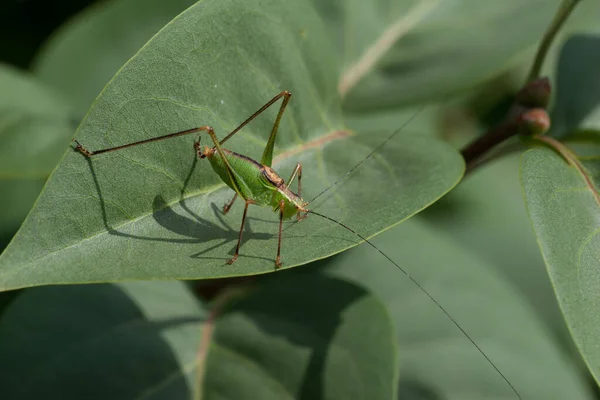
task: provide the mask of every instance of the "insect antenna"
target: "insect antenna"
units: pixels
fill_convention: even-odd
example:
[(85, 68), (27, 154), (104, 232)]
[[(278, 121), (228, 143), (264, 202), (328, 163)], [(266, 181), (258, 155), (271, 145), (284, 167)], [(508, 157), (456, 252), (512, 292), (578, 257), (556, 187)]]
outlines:
[[(398, 269), (415, 285), (424, 293), (428, 296), (431, 301), (437, 306), (470, 342), (506, 383), (520, 400), (523, 400), (519, 393), (513, 385), (481, 348), (440, 303), (415, 279), (397, 263), (369, 240), (359, 233), (345, 224), (332, 218), (309, 209), (308, 213), (313, 214), (337, 224), (358, 237), (378, 252)], [(310, 204), (344, 180), (391, 140), (418, 116), (422, 112), (426, 105), (419, 108), (416, 112), (397, 129), (384, 141), (380, 144), (358, 163), (331, 184), (310, 200)]]
[(440, 303), (416, 280), (405, 270), (397, 263), (369, 240), (345, 224), (327, 216), (311, 210), (307, 212), (315, 215), (335, 223), (344, 228), (358, 237), (378, 252), (389, 261), (405, 275), (424, 293), (428, 296), (431, 300), (450, 320), (463, 334), (503, 379), (519, 399), (522, 400), (522, 398), (516, 389), (507, 378), (486, 354), (476, 343), (471, 337), (458, 323)]
[(311, 203), (318, 198), (327, 192), (332, 188), (342, 181), (348, 176), (355, 170), (360, 167), (363, 163), (373, 156), (374, 154), (391, 140), (408, 125), (422, 112), (426, 105), (423, 105), (407, 120), (397, 129), (384, 141), (375, 148), (369, 154), (353, 167), (314, 197), (308, 202)]

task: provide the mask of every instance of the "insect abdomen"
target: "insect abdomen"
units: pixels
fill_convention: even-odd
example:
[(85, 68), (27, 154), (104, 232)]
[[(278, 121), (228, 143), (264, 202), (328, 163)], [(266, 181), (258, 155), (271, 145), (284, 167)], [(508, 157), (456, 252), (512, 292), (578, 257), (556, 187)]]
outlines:
[(231, 167), (233, 176), (231, 178), (224, 163), (215, 148), (213, 151), (206, 155), (213, 169), (230, 188), (237, 192), (246, 200), (251, 200), (259, 204), (264, 203), (263, 198), (270, 196), (270, 191), (264, 187), (264, 183), (261, 179), (262, 173), (262, 165), (251, 158), (242, 155), (225, 149), (223, 149), (224, 155)]

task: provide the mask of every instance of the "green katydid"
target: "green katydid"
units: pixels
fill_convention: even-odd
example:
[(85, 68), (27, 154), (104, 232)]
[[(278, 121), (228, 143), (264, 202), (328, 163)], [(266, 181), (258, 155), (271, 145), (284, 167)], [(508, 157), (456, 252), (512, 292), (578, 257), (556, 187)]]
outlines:
[[(279, 212), (279, 231), (277, 253), (275, 263), (276, 268), (281, 267), (281, 248), (283, 219), (289, 219), (296, 215), (299, 221), (306, 216), (307, 208), (308, 203), (301, 198), (301, 190), (302, 165), (298, 163), (294, 169), (287, 183), (271, 168), (273, 157), (273, 151), (281, 118), (292, 93), (286, 90), (277, 95), (243, 122), (223, 139), (219, 142), (212, 127), (204, 126), (115, 147), (92, 151), (87, 150), (77, 141), (76, 149), (87, 157), (91, 157), (98, 154), (114, 151), (147, 143), (205, 131), (213, 141), (214, 147), (200, 147), (200, 138), (194, 144), (198, 158), (208, 158), (213, 169), (229, 187), (235, 191), (232, 200), (225, 205), (223, 212), (227, 213), (238, 196), (245, 200), (245, 205), (236, 249), (233, 257), (226, 263), (231, 264), (236, 261), (238, 257), (247, 214), (248, 206), (252, 204), (272, 207), (274, 211)], [(275, 103), (282, 98), (283, 99), (260, 163), (248, 157), (223, 148), (222, 145), (251, 121)], [(298, 181), (298, 193), (292, 192), (289, 187), (297, 177)]]
[[(308, 213), (317, 215), (333, 222), (353, 233), (372, 247), (401, 271), (422, 291), (433, 301), (465, 336), (510, 387), (520, 400), (520, 395), (511, 383), (493, 362), (471, 337), (433, 296), (397, 263), (366, 238), (345, 224), (327, 216), (308, 209), (309, 203), (302, 198), (301, 193), (302, 164), (297, 163), (286, 183), (272, 168), (273, 151), (281, 118), (292, 95), (287, 89), (274, 97), (227, 135), (220, 142), (211, 126), (203, 126), (114, 147), (93, 151), (88, 150), (75, 140), (75, 149), (88, 158), (97, 155), (157, 141), (205, 131), (212, 139), (213, 147), (200, 147), (200, 138), (193, 143), (198, 158), (208, 158), (213, 169), (228, 186), (236, 192), (233, 197), (223, 208), (224, 214), (229, 211), (239, 195), (245, 202), (235, 255), (226, 263), (231, 264), (238, 259), (248, 208), (250, 204), (272, 207), (274, 211), (279, 213), (279, 224), (277, 254), (275, 261), (276, 268), (281, 267), (282, 221), (296, 216), (298, 220), (304, 219)], [(250, 122), (280, 99), (283, 99), (260, 161), (260, 163), (244, 155), (226, 149), (221, 146)], [(349, 175), (402, 130), (417, 115), (415, 114), (368, 155), (345, 174), (313, 198), (311, 202), (322, 195)], [(289, 187), (297, 179), (298, 191), (294, 193)]]

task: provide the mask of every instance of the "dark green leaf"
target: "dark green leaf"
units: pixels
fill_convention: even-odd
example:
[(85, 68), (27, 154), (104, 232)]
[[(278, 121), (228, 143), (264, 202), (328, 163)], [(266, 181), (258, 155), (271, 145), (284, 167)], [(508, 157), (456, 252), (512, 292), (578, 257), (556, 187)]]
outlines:
[(391, 322), (382, 304), (357, 286), (344, 281), (314, 274), (301, 280), (277, 279), (252, 291), (223, 314), (231, 300), (219, 301), (211, 316), (179, 282), (161, 283), (136, 283), (38, 288), (28, 290), (13, 303), (0, 321), (0, 397), (16, 400), (47, 397), (83, 399), (188, 399), (201, 388), (203, 399), (279, 399), (288, 397), (310, 399), (393, 399), (398, 359)]
[[(214, 1), (199, 2), (165, 27), (119, 73), (105, 89), (78, 130), (77, 138), (92, 150), (208, 124), (213, 125), (221, 138), (280, 90), (289, 89), (295, 94), (280, 127), (275, 166), (286, 179), (295, 162), (303, 162), (303, 195), (307, 201), (358, 163), (390, 134), (351, 135), (341, 121), (339, 98), (336, 91), (337, 67), (329, 44), (323, 39), (324, 29), (315, 12), (303, 2), (251, 1)], [(208, 278), (273, 272), (277, 241), (277, 215), (270, 210), (252, 206), (240, 258), (233, 266), (224, 265), (234, 250), (242, 208), (240, 203), (225, 217), (219, 209), (232, 195), (205, 162), (197, 161), (192, 144), (195, 137), (184, 137), (99, 156), (88, 162), (82, 155), (70, 150), (50, 180), (31, 215), (0, 260), (0, 290), (41, 284), (110, 281), (126, 279)], [(337, 186), (309, 207), (348, 223), (364, 235), (371, 236), (419, 212), (453, 187), (463, 174), (463, 162), (459, 154), (447, 145), (420, 135), (400, 135)], [(361, 241), (338, 226), (314, 215), (299, 223), (285, 227), (282, 254), (285, 266), (295, 266), (342, 251)], [(259, 159), (276, 111), (271, 109), (230, 141), (233, 150)]]
[(208, 314), (185, 289), (185, 285), (178, 282), (166, 283), (130, 283), (119, 285), (95, 285), (39, 288), (27, 291), (11, 303), (0, 322), (0, 397), (7, 399), (57, 398), (64, 399), (127, 399), (138, 398), (161, 399), (190, 399), (196, 379), (196, 350), (200, 340), (202, 323)]
[(218, 320), (208, 358), (204, 389), (207, 398), (278, 400), (284, 398), (307, 399), (393, 399), (396, 391), (398, 360), (393, 330), (387, 312), (380, 302), (355, 285), (343, 280), (328, 278), (318, 273), (300, 277), (295, 276), (273, 279), (240, 303)]
[(569, 39), (561, 50), (558, 65), (556, 88), (557, 99), (552, 115), (553, 132), (560, 136), (566, 136), (574, 130), (585, 129), (600, 129), (600, 35), (578, 35)]
[[(373, 242), (402, 267), (435, 298), (485, 352), (516, 388), (523, 399), (591, 399), (585, 380), (577, 374), (574, 365), (516, 290), (497, 274), (496, 270), (445, 235), (438, 232), (417, 219), (413, 219), (375, 238)], [(429, 393), (435, 398), (463, 400), (470, 399), (516, 399), (515, 395), (495, 370), (437, 306), (411, 281), (373, 249), (365, 244), (334, 258), (330, 263), (332, 274), (351, 279), (365, 287), (384, 301), (396, 326), (401, 357), (400, 386), (402, 391)]]
[[(600, 303), (600, 264), (598, 256), (600, 252), (600, 204), (597, 189), (598, 175), (590, 175), (586, 169), (587, 177), (552, 151), (547, 149), (533, 149), (523, 155), (521, 179), (530, 217), (560, 305), (573, 337), (582, 355), (595, 378), (600, 382), (600, 352), (596, 342), (600, 334), (600, 320), (597, 310)], [(594, 164), (589, 160), (590, 165), (598, 165), (597, 158)]]

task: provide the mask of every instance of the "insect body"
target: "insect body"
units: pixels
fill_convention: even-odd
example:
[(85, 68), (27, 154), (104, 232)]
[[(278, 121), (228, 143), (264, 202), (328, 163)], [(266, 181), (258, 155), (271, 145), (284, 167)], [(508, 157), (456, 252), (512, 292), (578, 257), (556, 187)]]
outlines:
[[(124, 145), (95, 151), (89, 151), (76, 141), (76, 150), (88, 157), (156, 141), (204, 131), (209, 135), (213, 142), (213, 147), (200, 147), (200, 139), (193, 144), (198, 157), (208, 159), (213, 169), (228, 186), (235, 191), (235, 195), (230, 202), (225, 205), (224, 212), (228, 212), (238, 195), (245, 201), (244, 210), (236, 249), (233, 257), (227, 263), (231, 264), (238, 259), (248, 206), (254, 204), (261, 206), (269, 206), (279, 213), (279, 229), (277, 253), (275, 262), (276, 268), (281, 267), (281, 248), (283, 220), (296, 216), (298, 220), (304, 219), (309, 211), (306, 207), (308, 203), (301, 198), (301, 188), (302, 166), (299, 162), (294, 169), (287, 183), (271, 168), (273, 157), (273, 150), (280, 121), (286, 106), (291, 96), (290, 91), (283, 91), (272, 99), (219, 142), (212, 127), (204, 126)], [(283, 98), (279, 111), (260, 162), (254, 160), (248, 157), (223, 148), (223, 144), (247, 124), (280, 99)], [(289, 186), (298, 178), (298, 193), (293, 192)]]

